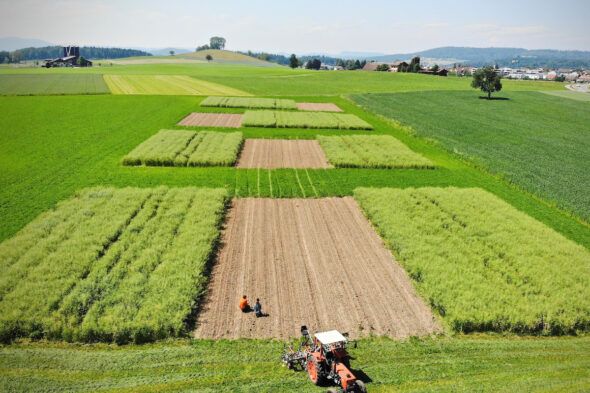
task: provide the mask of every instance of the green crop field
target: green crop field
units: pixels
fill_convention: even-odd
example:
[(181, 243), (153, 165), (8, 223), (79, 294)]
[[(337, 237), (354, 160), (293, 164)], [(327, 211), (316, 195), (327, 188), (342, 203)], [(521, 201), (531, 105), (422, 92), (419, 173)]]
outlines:
[[(200, 299), (206, 288), (226, 201), (231, 197), (311, 198), (358, 195), (365, 193), (375, 226), (410, 275), (420, 295), (440, 319), (445, 331), (433, 337), (397, 341), (376, 337), (360, 340), (358, 348), (351, 348), (353, 370), (368, 383), (369, 392), (412, 391), (590, 391), (587, 287), (590, 228), (582, 213), (572, 217), (563, 195), (582, 211), (588, 206), (586, 189), (587, 103), (535, 92), (565, 91), (563, 82), (503, 81), (502, 101), (480, 101), (468, 78), (356, 71), (328, 72), (283, 67), (222, 51), (211, 62), (194, 55), (98, 61), (93, 68), (0, 68), (0, 86), (13, 86), (0, 97), (0, 331), (8, 344), (0, 345), (0, 391), (164, 391), (323, 392), (311, 384), (306, 375), (282, 368), (279, 359), (284, 343), (278, 340), (203, 340), (190, 338)], [(311, 103), (334, 103), (346, 113), (345, 119), (372, 126), (371, 132), (334, 128), (298, 128), (342, 123), (310, 112), (247, 111), (267, 117), (259, 126), (208, 133), (189, 131), (175, 125), (205, 101), (201, 96), (251, 96)], [(227, 138), (239, 146), (244, 138), (325, 139), (349, 166), (324, 169), (244, 169), (233, 166), (194, 166), (198, 160), (233, 162), (235, 154), (217, 147)], [(162, 160), (183, 161), (182, 167), (122, 165), (125, 155), (153, 152)], [(443, 193), (409, 208), (405, 196), (427, 189)], [(505, 172), (479, 161), (473, 165), (475, 153), (503, 158)], [(244, 107), (201, 107), (202, 112), (244, 113)], [(436, 170), (410, 170), (418, 156)], [(190, 144), (195, 152), (179, 156), (174, 143)], [(119, 94), (110, 94), (104, 79), (121, 82)], [(399, 162), (391, 168), (371, 167), (378, 159)], [(95, 94), (86, 80), (102, 84), (102, 95)], [(158, 140), (161, 129), (174, 134), (173, 141)], [(453, 190), (464, 198), (454, 198), (439, 190)], [(276, 112), (285, 125), (297, 128), (278, 128)], [(388, 188), (372, 195), (367, 188)], [(118, 346), (94, 341), (128, 343)], [(387, 193), (386, 204), (377, 193)]]
[(338, 129), (362, 129), (369, 130), (374, 128), (370, 124), (363, 120), (352, 114), (331, 113), (323, 112), (298, 112), (276, 111), (266, 111), (246, 111), (243, 120), (242, 125), (247, 127), (292, 128)]
[(70, 75), (50, 73), (45, 74), (22, 74), (14, 75), (0, 74), (0, 95), (41, 95), (88, 94), (108, 94), (110, 92), (101, 75), (91, 74), (74, 74)]
[(135, 94), (158, 95), (232, 95), (241, 96), (248, 95), (248, 93), (219, 84), (200, 80), (186, 76), (176, 75), (105, 75), (104, 78), (110, 90), (114, 94)]
[(587, 169), (590, 165), (590, 111), (587, 103), (536, 93), (512, 92), (501, 95), (510, 99), (496, 101), (478, 100), (473, 92), (423, 92), (408, 94), (374, 95), (354, 96), (354, 101), (373, 111), (411, 126), (418, 135), (438, 141), (445, 148), (480, 164), (528, 191), (556, 204), (560, 207), (574, 213), (586, 221), (590, 220), (590, 173)]
[(178, 130), (161, 130), (138, 146), (123, 158), (123, 165), (173, 166), (230, 166), (235, 163), (243, 141), (242, 133), (238, 132), (230, 133), (224, 133), (205, 131), (198, 132)]
[(522, 333), (566, 334), (590, 329), (590, 271), (588, 267), (590, 252), (522, 213), (492, 195), (477, 189), (433, 188), (405, 189), (374, 189), (362, 188), (355, 191), (355, 197), (370, 219), (378, 229), (433, 308), (441, 314), (453, 330), (462, 332), (483, 331), (510, 331)]
[[(327, 389), (312, 386), (305, 373), (291, 371), (281, 365), (277, 358), (284, 344), (274, 341), (250, 340), (228, 341), (195, 340), (137, 346), (83, 346), (68, 344), (47, 344), (29, 343), (0, 347), (0, 389), (4, 391), (24, 391), (33, 392), (66, 391), (72, 392), (107, 391), (177, 392), (184, 391), (225, 392), (298, 392), (323, 393)], [(351, 349), (354, 370), (362, 370), (369, 392), (525, 392), (579, 392), (586, 391), (590, 383), (590, 338), (519, 339), (474, 337), (470, 338), (409, 340), (401, 342), (385, 339), (366, 339), (359, 342), (357, 348)]]
[(208, 97), (199, 104), (203, 107), (217, 107), (263, 109), (297, 109), (296, 103), (294, 100), (284, 99), (262, 98), (225, 97)]
[(390, 136), (382, 135), (375, 136), (353, 135), (344, 135), (340, 136), (318, 136), (318, 140), (327, 157), (329, 162), (336, 167), (382, 168), (432, 168), (434, 167), (431, 161), (414, 152), (398, 140)]
[(3, 272), (0, 282), (0, 340), (5, 341), (24, 336), (90, 341), (103, 340), (120, 342), (149, 340), (179, 335), (185, 331), (185, 320), (192, 311), (197, 297), (204, 289), (204, 270), (214, 249), (225, 204), (226, 193), (224, 189), (162, 188), (132, 189), (94, 188), (82, 191), (73, 198), (59, 204), (57, 208), (40, 216), (13, 237), (0, 244), (0, 267)]

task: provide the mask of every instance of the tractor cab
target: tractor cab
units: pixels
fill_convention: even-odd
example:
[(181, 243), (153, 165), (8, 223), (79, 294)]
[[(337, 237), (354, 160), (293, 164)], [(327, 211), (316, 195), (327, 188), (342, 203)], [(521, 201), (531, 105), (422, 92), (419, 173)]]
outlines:
[(335, 330), (331, 331), (316, 333), (314, 336), (314, 343), (319, 351), (320, 350), (322, 355), (326, 357), (329, 361), (336, 360), (347, 362), (349, 356), (347, 350), (347, 338), (339, 332)]

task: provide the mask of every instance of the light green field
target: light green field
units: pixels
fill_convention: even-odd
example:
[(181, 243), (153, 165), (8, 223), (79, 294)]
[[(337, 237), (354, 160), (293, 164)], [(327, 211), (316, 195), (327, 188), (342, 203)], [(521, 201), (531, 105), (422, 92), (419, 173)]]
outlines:
[(344, 135), (340, 136), (318, 136), (317, 138), (330, 163), (336, 167), (381, 168), (434, 168), (433, 163), (429, 160), (411, 150), (405, 145), (398, 140), (390, 136), (383, 136)]
[(160, 188), (93, 188), (82, 191), (70, 200), (58, 204), (57, 208), (41, 215), (12, 238), (0, 244), (0, 333), (0, 340), (6, 342), (17, 337), (27, 337), (90, 341), (141, 342), (186, 334), (185, 321), (192, 311), (198, 295), (204, 290), (206, 266), (215, 249), (227, 194), (224, 189)]
[(0, 95), (54, 95), (77, 94), (107, 94), (111, 92), (100, 75), (92, 74), (81, 74), (77, 73), (69, 74), (58, 74), (49, 72), (46, 74), (20, 74), (12, 75), (0, 74)]
[(544, 91), (544, 93), (549, 94), (555, 96), (571, 99), (581, 101), (586, 101), (586, 102), (590, 101), (590, 93), (577, 92), (573, 91)]
[(230, 133), (224, 133), (205, 131), (198, 132), (178, 130), (161, 130), (138, 146), (123, 158), (123, 165), (173, 166), (230, 166), (235, 163), (243, 141), (242, 133), (238, 132)]
[(105, 75), (104, 78), (106, 83), (113, 94), (125, 94), (164, 95), (226, 95), (245, 96), (250, 94), (245, 92), (215, 83), (199, 80), (188, 76), (176, 75)]
[(260, 109), (297, 109), (296, 101), (287, 99), (263, 98), (225, 97), (208, 97), (199, 104), (203, 107), (216, 107), (237, 108)]
[(362, 188), (355, 190), (355, 198), (386, 241), (393, 252), (415, 282), (418, 289), (434, 310), (438, 312), (453, 330), (461, 332), (486, 331), (511, 331), (521, 333), (570, 334), (590, 328), (590, 272), (589, 268), (590, 252), (487, 192), (477, 189), (438, 188), (398, 189)]
[(355, 129), (364, 130), (370, 130), (374, 128), (367, 122), (352, 114), (333, 113), (321, 112), (302, 112), (272, 111), (268, 110), (250, 111), (245, 112), (241, 126), (248, 127), (281, 128), (298, 128), (321, 129), (336, 129), (351, 130)]

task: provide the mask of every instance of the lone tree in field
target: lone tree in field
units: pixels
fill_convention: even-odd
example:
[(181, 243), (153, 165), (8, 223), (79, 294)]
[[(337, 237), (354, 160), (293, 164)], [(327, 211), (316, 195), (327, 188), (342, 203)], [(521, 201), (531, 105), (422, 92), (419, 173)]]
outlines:
[(213, 58), (211, 54), (207, 54), (206, 56), (206, 60), (209, 62), (213, 60)]
[(169, 52), (170, 56), (174, 56), (175, 55), (175, 51), (174, 50), (170, 50)]
[(225, 47), (226, 43), (226, 39), (222, 37), (218, 37), (216, 36), (210, 38), (210, 45), (209, 45), (211, 49), (223, 50)]
[(299, 67), (299, 61), (295, 54), (292, 54), (289, 59), (289, 64), (290, 68), (294, 69), (298, 67)]
[(490, 66), (487, 66), (476, 71), (473, 75), (473, 79), (471, 85), (474, 88), (478, 88), (487, 94), (487, 99), (490, 100), (493, 92), (501, 91), (502, 87), (501, 78), (496, 72), (494, 68)]

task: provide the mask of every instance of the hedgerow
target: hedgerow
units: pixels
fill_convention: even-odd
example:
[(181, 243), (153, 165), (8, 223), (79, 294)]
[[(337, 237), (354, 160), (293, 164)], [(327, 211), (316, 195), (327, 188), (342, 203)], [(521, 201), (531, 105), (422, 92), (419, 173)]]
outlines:
[(123, 165), (170, 166), (230, 166), (235, 163), (243, 142), (243, 137), (241, 132), (223, 133), (204, 131), (198, 132), (178, 130), (162, 130), (142, 143), (123, 158)]
[(361, 135), (342, 135), (340, 136), (318, 136), (317, 138), (330, 163), (336, 167), (388, 168), (434, 168), (433, 163), (421, 155), (412, 151), (408, 147), (392, 136), (382, 135), (369, 136)]
[(355, 115), (349, 114), (321, 112), (302, 112), (280, 111), (246, 111), (243, 118), (242, 125), (248, 127), (295, 128), (312, 128), (335, 129), (374, 129), (371, 125)]
[(204, 287), (206, 265), (215, 248), (228, 193), (223, 189), (171, 188), (160, 187), (156, 189), (91, 189), (80, 192), (69, 201), (61, 204), (54, 211), (40, 216), (15, 236), (0, 245), (0, 249), (10, 248), (15, 250), (10, 256), (2, 258), (3, 274), (0, 278), (0, 286), (3, 290), (0, 306), (0, 340), (7, 341), (20, 337), (43, 337), (69, 340), (94, 341), (139, 342), (184, 334), (186, 321)]
[(216, 107), (239, 108), (266, 109), (297, 109), (296, 101), (289, 99), (261, 98), (228, 97), (223, 97), (211, 96), (202, 101), (200, 105), (204, 107)]
[(437, 188), (383, 189), (357, 188), (354, 194), (357, 200), (433, 308), (441, 314), (453, 330), (465, 332), (482, 331), (508, 331), (520, 333), (569, 334), (589, 330), (590, 326), (590, 252), (494, 196), (480, 189)]

